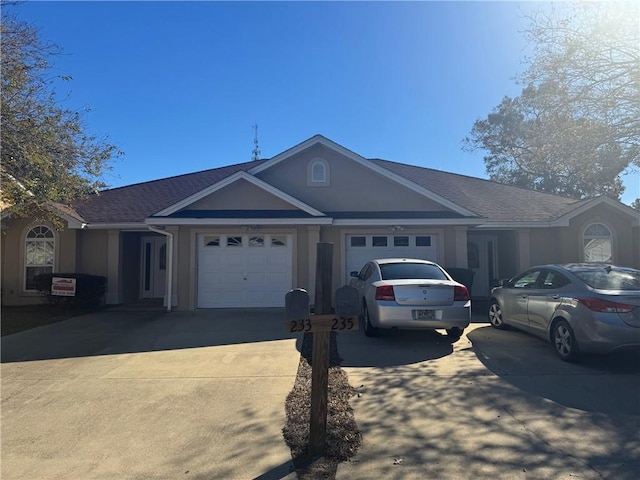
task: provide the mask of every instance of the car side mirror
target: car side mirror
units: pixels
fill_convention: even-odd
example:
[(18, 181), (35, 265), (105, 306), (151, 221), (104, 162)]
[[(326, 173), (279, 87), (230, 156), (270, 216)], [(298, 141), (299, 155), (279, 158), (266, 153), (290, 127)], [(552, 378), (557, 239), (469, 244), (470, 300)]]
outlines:
[(357, 278), (358, 276), (358, 272), (356, 271), (351, 271), (350, 273), (350, 277), (354, 277)]
[(500, 286), (503, 287), (508, 287), (510, 286), (510, 282), (509, 279), (504, 279), (500, 280)]

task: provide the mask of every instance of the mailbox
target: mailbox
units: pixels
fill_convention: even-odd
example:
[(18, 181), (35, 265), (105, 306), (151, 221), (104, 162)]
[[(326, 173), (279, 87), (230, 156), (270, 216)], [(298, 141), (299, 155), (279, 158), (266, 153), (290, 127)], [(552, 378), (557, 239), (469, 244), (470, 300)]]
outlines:
[(298, 288), (288, 292), (285, 297), (286, 320), (302, 320), (310, 318), (310, 301), (308, 292), (304, 289)]
[(352, 317), (360, 315), (360, 300), (358, 290), (351, 286), (345, 285), (345, 286), (338, 288), (335, 295), (335, 308), (336, 314), (342, 317)]

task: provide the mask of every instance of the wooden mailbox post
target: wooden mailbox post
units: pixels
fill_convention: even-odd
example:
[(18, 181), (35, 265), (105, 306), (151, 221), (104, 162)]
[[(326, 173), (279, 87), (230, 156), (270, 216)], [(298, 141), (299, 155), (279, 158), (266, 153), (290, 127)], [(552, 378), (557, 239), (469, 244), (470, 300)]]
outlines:
[[(330, 331), (352, 331), (358, 329), (358, 316), (360, 312), (360, 304), (357, 290), (349, 286), (343, 286), (336, 291), (335, 313), (331, 313), (331, 300), (330, 279), (328, 289), (326, 285), (326, 278), (331, 278), (331, 273), (327, 275), (326, 268), (330, 270), (331, 262), (322, 252), (328, 250), (331, 258), (331, 249), (326, 249), (326, 245), (333, 246), (329, 244), (318, 244), (318, 266), (324, 265), (325, 272), (316, 272), (317, 284), (321, 287), (316, 289), (315, 315), (310, 314), (309, 294), (304, 289), (295, 289), (287, 293), (285, 299), (287, 327), (290, 332), (297, 333), (313, 332), (312, 369), (312, 381), (309, 448), (312, 455), (316, 456), (323, 455), (326, 450), (326, 436), (328, 385), (328, 375), (330, 348)], [(325, 280), (319, 282), (321, 275)]]

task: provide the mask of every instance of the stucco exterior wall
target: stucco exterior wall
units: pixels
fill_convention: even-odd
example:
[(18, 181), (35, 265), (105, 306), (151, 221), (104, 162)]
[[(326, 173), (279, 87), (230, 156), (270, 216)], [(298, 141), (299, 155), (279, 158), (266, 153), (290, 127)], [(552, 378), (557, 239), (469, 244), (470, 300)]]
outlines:
[(122, 252), (121, 254), (123, 270), (122, 275), (122, 301), (125, 303), (134, 303), (140, 299), (141, 268), (141, 233), (135, 232), (124, 232), (122, 235)]
[(543, 229), (530, 229), (531, 261), (531, 266), (541, 264), (562, 262), (564, 258), (575, 257), (575, 248), (571, 249), (562, 234), (562, 230), (558, 228), (547, 228)]
[(176, 309), (182, 311), (195, 309), (195, 294), (197, 271), (195, 234), (192, 234), (192, 228), (180, 226), (174, 237), (174, 248), (177, 248), (177, 252), (174, 250), (174, 259), (175, 279), (174, 288), (177, 294), (177, 302)]
[(81, 230), (79, 237), (79, 242), (77, 242), (78, 252), (77, 272), (87, 274), (106, 276), (108, 275), (108, 263), (107, 259), (108, 241), (108, 234), (107, 230)]
[[(351, 211), (440, 211), (446, 210), (439, 204), (361, 165), (346, 158), (332, 150), (320, 145), (316, 145), (258, 174), (257, 177), (288, 193), (311, 206), (324, 212)], [(310, 162), (318, 157), (326, 161), (329, 167), (330, 182), (329, 186), (313, 186), (308, 184), (308, 169)]]
[(240, 180), (230, 185), (221, 189), (202, 199), (188, 206), (187, 209), (192, 210), (206, 210), (210, 209), (233, 210), (291, 210), (296, 209), (291, 204), (244, 180)]

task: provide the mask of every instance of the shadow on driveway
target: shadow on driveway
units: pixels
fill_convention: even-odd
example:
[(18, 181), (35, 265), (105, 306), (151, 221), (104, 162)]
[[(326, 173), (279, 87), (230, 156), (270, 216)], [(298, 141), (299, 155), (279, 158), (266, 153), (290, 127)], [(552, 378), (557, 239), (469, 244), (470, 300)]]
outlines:
[(555, 354), (552, 345), (518, 330), (498, 330), (488, 326), (475, 329), (468, 334), (478, 359), (492, 372), (519, 389), (545, 399), (551, 400), (565, 406), (591, 412), (610, 414), (640, 415), (640, 351), (620, 352), (608, 355), (585, 355), (579, 363), (569, 363), (561, 361)]
[(160, 308), (133, 309), (115, 307), (103, 311), (76, 317), (60, 322), (2, 337), (1, 342), (2, 347), (1, 356), (2, 363), (129, 353), (158, 351), (271, 341), (295, 338), (285, 328), (284, 309), (217, 309), (168, 313)]

